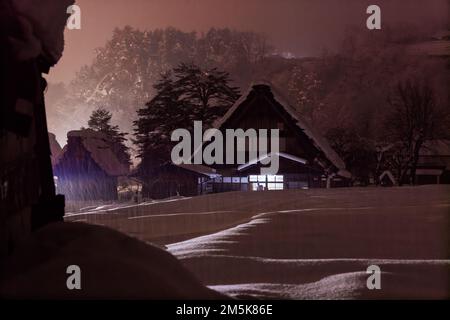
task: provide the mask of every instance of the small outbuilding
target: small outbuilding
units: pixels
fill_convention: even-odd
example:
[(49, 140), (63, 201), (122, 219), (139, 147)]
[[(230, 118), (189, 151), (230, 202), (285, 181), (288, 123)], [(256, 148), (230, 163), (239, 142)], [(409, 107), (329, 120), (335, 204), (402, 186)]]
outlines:
[(129, 166), (120, 162), (112, 150), (111, 145), (106, 136), (99, 132), (89, 129), (75, 131), (70, 131), (67, 136), (68, 138), (67, 144), (63, 149), (55, 161), (53, 167), (57, 192), (65, 195), (66, 199), (71, 200), (116, 200), (118, 197), (118, 177), (127, 175), (129, 171)]

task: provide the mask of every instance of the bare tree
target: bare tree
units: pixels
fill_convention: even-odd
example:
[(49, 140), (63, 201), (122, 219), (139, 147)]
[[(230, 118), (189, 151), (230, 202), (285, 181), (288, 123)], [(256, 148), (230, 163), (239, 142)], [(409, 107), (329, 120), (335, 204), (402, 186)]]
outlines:
[(387, 160), (387, 165), (396, 173), (399, 185), (405, 182), (414, 184), (415, 180), (417, 164), (419, 159), (420, 151), (426, 141), (432, 140), (440, 137), (448, 120), (448, 113), (442, 108), (438, 108), (433, 90), (428, 83), (423, 81), (409, 80), (398, 84), (394, 93), (388, 98), (388, 103), (391, 108), (391, 112), (386, 122), (386, 131), (388, 138), (391, 143), (391, 149)]

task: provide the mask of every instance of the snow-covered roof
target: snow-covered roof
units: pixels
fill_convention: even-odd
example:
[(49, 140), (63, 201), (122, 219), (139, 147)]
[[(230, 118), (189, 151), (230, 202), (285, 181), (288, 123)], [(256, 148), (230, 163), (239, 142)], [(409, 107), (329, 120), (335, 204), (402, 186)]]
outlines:
[[(91, 129), (83, 129), (81, 130), (71, 131), (67, 133), (68, 138), (73, 137), (79, 137), (83, 146), (90, 154), (95, 163), (109, 175), (112, 176), (121, 176), (129, 174), (129, 168), (124, 164), (119, 161), (117, 157), (111, 149), (107, 142), (107, 137), (103, 133), (95, 131)], [(62, 153), (65, 153), (67, 149), (65, 146)]]
[(224, 124), (243, 103), (254, 89), (259, 86), (266, 86), (271, 90), (273, 97), (295, 121), (298, 128), (301, 129), (312, 142), (315, 147), (322, 152), (328, 159), (338, 170), (338, 174), (344, 177), (349, 177), (352, 175), (345, 169), (345, 164), (338, 154), (333, 150), (329, 144), (321, 135), (316, 132), (303, 121), (298, 113), (287, 100), (286, 98), (281, 95), (274, 85), (266, 81), (262, 81), (254, 83), (250, 86), (246, 93), (244, 93), (226, 113), (223, 117), (219, 119), (214, 123), (214, 127), (218, 129), (224, 125)]
[(420, 156), (450, 156), (450, 140), (436, 139), (438, 140), (431, 140), (424, 143), (420, 151)]
[(449, 170), (450, 168), (450, 140), (439, 139), (437, 140), (433, 140), (425, 142), (420, 151), (420, 155), (418, 163), (419, 166), (441, 166)]

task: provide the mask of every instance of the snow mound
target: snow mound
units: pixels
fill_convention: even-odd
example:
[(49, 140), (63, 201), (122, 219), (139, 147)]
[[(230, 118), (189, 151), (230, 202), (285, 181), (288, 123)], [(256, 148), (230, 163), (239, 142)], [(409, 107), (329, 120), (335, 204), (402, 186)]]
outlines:
[(209, 286), (213, 289), (237, 298), (246, 298), (275, 299), (350, 299), (361, 298), (367, 289), (365, 284), (366, 274), (362, 272), (356, 272), (345, 274), (333, 275), (316, 282), (304, 284), (281, 284), (261, 283), (215, 286)]
[[(0, 298), (55, 299), (216, 299), (225, 297), (200, 284), (191, 273), (186, 270), (175, 257), (163, 250), (108, 228), (80, 223), (54, 223), (38, 231), (1, 265)], [(66, 270), (69, 265), (78, 265), (81, 270), (81, 290), (68, 290), (66, 285), (67, 277)]]
[[(272, 283), (250, 283), (227, 285), (215, 285), (209, 286), (210, 288), (236, 298), (283, 299), (327, 299), (336, 299), (340, 300), (347, 299), (428, 299), (448, 299), (448, 287), (440, 280), (436, 277), (433, 279), (423, 277), (423, 281), (417, 281), (419, 274), (410, 273), (406, 273), (402, 272), (394, 273), (382, 272), (381, 277), (381, 290), (369, 290), (366, 283), (368, 275), (364, 272), (352, 272), (330, 275), (318, 281), (307, 283), (296, 284)], [(436, 288), (440, 288), (439, 292)]]
[[(12, 0), (13, 6), (19, 16), (18, 20), (21, 25), (23, 36), (21, 40), (13, 39), (14, 43), (25, 41), (22, 45), (24, 51), (29, 51), (31, 44), (36, 48), (36, 43), (39, 43), (44, 55), (54, 64), (61, 58), (64, 47), (64, 30), (68, 16), (66, 11), (68, 7), (74, 3), (74, 0), (40, 0), (37, 6), (36, 1), (30, 0)], [(36, 52), (36, 56), (40, 53), (41, 52)], [(27, 54), (25, 52), (21, 55)]]
[[(236, 298), (343, 299), (448, 299), (450, 295), (450, 261), (448, 251), (448, 228), (449, 217), (448, 187), (438, 186), (394, 188), (389, 190), (377, 189), (359, 189), (311, 190), (300, 192), (295, 196), (289, 192), (260, 194), (259, 201), (281, 201), (292, 209), (279, 207), (277, 211), (255, 214), (250, 221), (215, 233), (168, 245), (168, 250), (176, 256), (209, 287)], [(366, 283), (369, 276), (366, 271), (370, 265), (378, 265), (381, 270), (381, 290), (368, 290)], [(248, 202), (252, 202), (252, 193), (246, 197)]]
[[(450, 260), (428, 259), (375, 259), (353, 258), (317, 259), (267, 258), (260, 255), (274, 255), (277, 248), (268, 249), (269, 243), (257, 236), (257, 229), (265, 224), (277, 229), (270, 220), (271, 214), (266, 214), (247, 223), (213, 234), (173, 244), (168, 246), (169, 251), (182, 260), (184, 265), (197, 274), (209, 287), (232, 297), (246, 299), (407, 299), (448, 299), (450, 295)], [(368, 276), (365, 272), (370, 265), (376, 265), (381, 268), (382, 290), (369, 290), (366, 285)], [(286, 252), (305, 251), (297, 241), (297, 245), (274, 235), (269, 241), (274, 244), (278, 242), (289, 248)], [(254, 243), (245, 248), (245, 237), (255, 237), (260, 244)], [(217, 270), (228, 270), (219, 274)], [(264, 237), (270, 237), (267, 232)]]

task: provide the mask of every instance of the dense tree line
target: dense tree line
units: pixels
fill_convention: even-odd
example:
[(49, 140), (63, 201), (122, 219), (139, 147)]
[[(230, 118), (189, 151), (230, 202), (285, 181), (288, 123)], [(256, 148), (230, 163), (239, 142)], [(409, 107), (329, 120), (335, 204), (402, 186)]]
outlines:
[[(88, 119), (87, 115), (97, 108), (104, 108), (114, 113), (120, 127), (129, 132), (132, 128), (133, 117), (137, 109), (145, 105), (156, 93), (154, 86), (159, 80), (162, 74), (176, 67), (181, 63), (194, 64), (204, 69), (217, 68), (232, 74), (237, 86), (249, 82), (255, 65), (273, 52), (265, 37), (255, 33), (213, 28), (204, 33), (184, 32), (172, 27), (147, 31), (143, 31), (128, 26), (114, 30), (112, 36), (105, 45), (97, 49), (94, 59), (91, 64), (82, 67), (68, 87), (64, 96), (57, 101), (53, 99), (48, 105), (51, 123), (55, 119), (55, 131), (67, 131), (71, 129), (65, 124), (70, 123), (81, 127)], [(49, 91), (65, 91), (57, 86)]]

